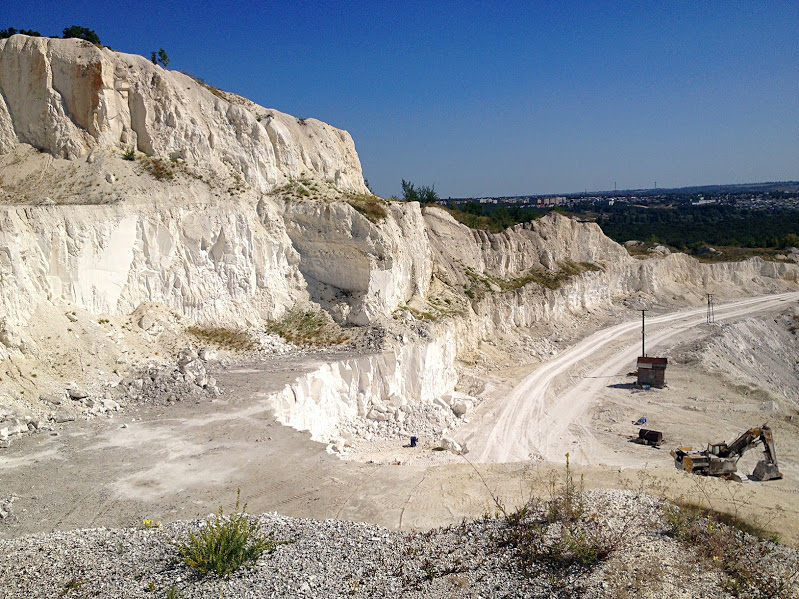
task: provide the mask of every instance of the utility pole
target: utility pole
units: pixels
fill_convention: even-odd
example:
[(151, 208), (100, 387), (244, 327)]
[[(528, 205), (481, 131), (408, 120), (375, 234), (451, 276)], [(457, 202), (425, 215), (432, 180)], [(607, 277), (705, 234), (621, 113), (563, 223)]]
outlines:
[(642, 317), (642, 357), (646, 357), (645, 346), (645, 312), (649, 311), (646, 309), (641, 309)]
[(714, 317), (714, 307), (713, 300), (714, 294), (711, 293), (707, 293), (707, 324), (711, 324), (715, 322)]

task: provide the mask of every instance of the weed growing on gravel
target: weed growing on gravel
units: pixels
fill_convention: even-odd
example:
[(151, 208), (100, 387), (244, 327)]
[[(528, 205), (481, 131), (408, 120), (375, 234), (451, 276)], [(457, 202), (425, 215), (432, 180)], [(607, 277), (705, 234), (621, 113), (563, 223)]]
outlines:
[[(666, 533), (696, 551), (699, 557), (705, 559), (708, 565), (721, 573), (723, 577), (722, 586), (735, 597), (750, 597), (760, 599), (785, 599), (797, 596), (797, 584), (799, 580), (799, 562), (787, 563), (774, 555), (777, 546), (774, 541), (765, 541), (766, 534), (763, 528), (734, 516), (694, 503), (684, 502), (680, 505), (668, 504), (665, 508)], [(770, 567), (763, 567), (770, 556), (778, 562)]]
[(212, 344), (223, 349), (244, 351), (256, 349), (258, 345), (256, 341), (248, 332), (243, 330), (223, 327), (205, 326), (196, 325), (186, 328), (187, 332), (195, 336), (203, 343)]
[(154, 521), (151, 519), (145, 519), (142, 521), (142, 525), (144, 529), (153, 528), (161, 528), (162, 526), (162, 522), (160, 521)]
[(566, 454), (566, 465), (563, 483), (559, 486), (557, 480), (552, 478), (550, 499), (543, 501), (532, 499), (513, 512), (507, 512), (500, 504), (496, 505), (503, 514), (507, 527), (498, 544), (515, 550), (515, 563), (528, 577), (552, 568), (556, 571), (566, 570), (574, 566), (588, 570), (621, 548), (630, 521), (618, 530), (613, 530), (600, 522), (596, 514), (587, 514), (582, 477), (576, 482), (570, 466), (569, 454)]
[(134, 161), (135, 159), (135, 151), (133, 147), (128, 147), (123, 153), (122, 158), (125, 160), (130, 161)]
[(254, 562), (264, 553), (272, 553), (278, 545), (292, 541), (275, 541), (274, 532), (264, 535), (261, 530), (260, 525), (246, 514), (247, 505), (241, 506), (239, 488), (234, 514), (225, 517), (221, 505), (216, 516), (206, 520), (204, 528), (199, 534), (190, 533), (189, 538), (186, 542), (170, 540), (171, 544), (177, 548), (184, 562), (202, 576), (213, 574), (220, 578), (226, 577), (243, 566)]
[(63, 588), (59, 594), (61, 597), (69, 595), (72, 591), (76, 591), (81, 589), (86, 583), (86, 581), (80, 581), (73, 577), (65, 584)]
[(520, 570), (529, 578), (545, 572), (554, 576), (573, 567), (588, 570), (608, 558), (622, 547), (633, 518), (631, 516), (619, 529), (613, 529), (601, 522), (596, 514), (587, 514), (583, 476), (575, 480), (567, 453), (563, 483), (559, 485), (555, 475), (550, 482), (550, 498), (544, 501), (534, 497), (513, 511), (509, 511), (498, 497), (493, 493), (476, 467), (463, 456), (477, 473), (491, 496), (497, 515), (504, 520), (505, 527), (495, 541), (499, 548), (511, 549), (509, 565)]

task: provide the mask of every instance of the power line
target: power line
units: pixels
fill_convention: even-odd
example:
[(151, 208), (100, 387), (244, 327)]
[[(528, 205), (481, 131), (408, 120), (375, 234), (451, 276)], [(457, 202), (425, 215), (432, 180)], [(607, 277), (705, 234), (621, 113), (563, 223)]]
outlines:
[(707, 293), (707, 324), (711, 324), (715, 322), (714, 311), (714, 304), (713, 300), (714, 294), (711, 293)]
[(642, 357), (646, 357), (645, 346), (645, 313), (649, 310), (645, 309), (641, 309), (642, 317)]

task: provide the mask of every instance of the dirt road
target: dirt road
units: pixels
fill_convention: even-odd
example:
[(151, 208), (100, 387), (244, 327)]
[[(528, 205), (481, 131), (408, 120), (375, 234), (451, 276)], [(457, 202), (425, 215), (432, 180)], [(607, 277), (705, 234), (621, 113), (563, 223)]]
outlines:
[[(620, 460), (614, 459), (615, 449), (603, 446), (596, 438), (584, 416), (599, 392), (608, 385), (625, 383), (624, 373), (635, 369), (635, 360), (641, 349), (641, 319), (635, 319), (597, 332), (538, 368), (518, 384), (507, 397), (487, 400), (473, 414), (471, 422), (461, 429), (459, 436), (468, 445), (471, 459), (478, 462), (509, 462), (536, 459), (552, 462), (564, 462), (566, 452), (571, 452), (571, 457), (582, 463), (619, 464)], [(646, 348), (649, 355), (672, 338), (706, 322), (706, 308), (702, 307), (647, 318)], [(790, 302), (799, 301), (799, 293), (793, 292), (734, 301), (715, 307), (715, 322), (783, 308)], [(558, 391), (553, 390), (555, 381), (565, 388)], [(623, 465), (631, 465), (628, 460), (622, 460)]]

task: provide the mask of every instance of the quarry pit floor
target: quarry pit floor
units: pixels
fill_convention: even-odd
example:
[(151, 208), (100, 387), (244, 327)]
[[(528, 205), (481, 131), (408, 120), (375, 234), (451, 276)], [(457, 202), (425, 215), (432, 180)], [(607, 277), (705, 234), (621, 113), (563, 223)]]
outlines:
[[(630, 488), (673, 499), (692, 498), (755, 520), (779, 532), (784, 543), (799, 546), (799, 424), (790, 418), (763, 414), (761, 402), (715, 375), (678, 363), (669, 364), (667, 389), (642, 392), (632, 386), (624, 351), (640, 343), (639, 332), (630, 328), (606, 343), (590, 342), (591, 336), (574, 346), (576, 361), (567, 364), (569, 351), (543, 365), (497, 373), (504, 382), (489, 399), (478, 406), (461, 433), (470, 443), (466, 458), (435, 450), (432, 440), (410, 449), (403, 441), (381, 442), (361, 449), (357, 459), (342, 460), (305, 434), (276, 423), (265, 397), (296, 375), (297, 363), (253, 362), (216, 373), (224, 392), (221, 398), (166, 406), (131, 406), (115, 418), (73, 422), (54, 434), (26, 436), (4, 451), (0, 460), (0, 489), (15, 496), (13, 515), (0, 522), (0, 538), (77, 528), (140, 526), (144, 518), (164, 522), (204, 517), (220, 508), (233, 509), (238, 488), (251, 513), (274, 512), (296, 517), (364, 521), (396, 529), (424, 529), (496, 513), (495, 497), (508, 507), (534, 496), (547, 497), (553, 479), (563, 479), (565, 467), (558, 455), (570, 451), (574, 473), (582, 475), (585, 488)], [(733, 483), (688, 475), (675, 469), (669, 451), (672, 446), (732, 438), (767, 419), (773, 427), (783, 481)], [(705, 335), (694, 313), (652, 324), (652, 350), (664, 351)], [(799, 298), (795, 292), (779, 300), (752, 302), (729, 310), (730, 319), (778, 311)], [(630, 423), (646, 415), (649, 427), (664, 431), (666, 443), (660, 450), (628, 442), (638, 429)], [(531, 422), (542, 422), (552, 436), (525, 456), (514, 452), (519, 439), (536, 432)], [(561, 360), (538, 404), (529, 398), (514, 406), (546, 368)], [(739, 465), (741, 471), (750, 472), (759, 451), (754, 450)], [(511, 448), (495, 453), (498, 446)]]

